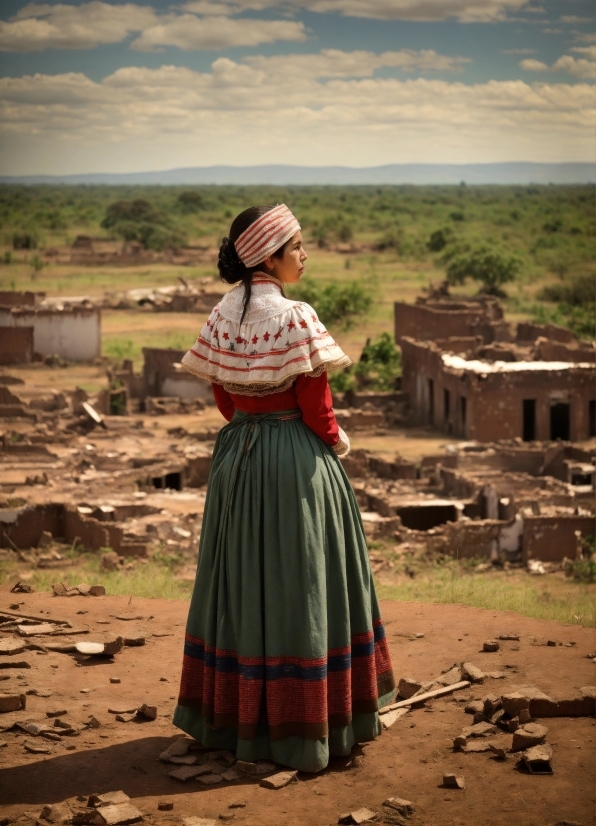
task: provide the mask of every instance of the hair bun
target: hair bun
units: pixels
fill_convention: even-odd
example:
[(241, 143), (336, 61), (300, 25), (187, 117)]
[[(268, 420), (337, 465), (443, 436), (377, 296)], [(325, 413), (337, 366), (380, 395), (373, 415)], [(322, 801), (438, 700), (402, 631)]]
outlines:
[(225, 236), (222, 240), (219, 251), (217, 266), (221, 277), (227, 283), (234, 284), (246, 278), (248, 271), (244, 264), (241, 261), (237, 253), (234, 245), (229, 236)]

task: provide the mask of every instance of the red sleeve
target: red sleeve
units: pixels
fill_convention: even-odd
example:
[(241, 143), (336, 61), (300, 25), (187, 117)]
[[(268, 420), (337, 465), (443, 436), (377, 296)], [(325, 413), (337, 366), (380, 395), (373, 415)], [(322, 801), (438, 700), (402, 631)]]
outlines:
[(298, 405), (303, 415), (303, 421), (309, 427), (326, 443), (330, 445), (336, 445), (339, 439), (338, 426), (332, 406), (332, 398), (326, 371), (317, 377), (313, 377), (301, 375), (297, 379), (294, 385)]
[(228, 422), (233, 418), (235, 409), (233, 401), (230, 395), (221, 385), (214, 383), (211, 384), (213, 394), (217, 407), (221, 413)]

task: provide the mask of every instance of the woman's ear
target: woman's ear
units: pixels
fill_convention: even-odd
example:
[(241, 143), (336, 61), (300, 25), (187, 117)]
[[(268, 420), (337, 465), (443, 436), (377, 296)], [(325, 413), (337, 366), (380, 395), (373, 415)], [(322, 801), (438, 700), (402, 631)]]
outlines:
[(271, 271), (274, 269), (275, 261), (274, 257), (273, 256), (269, 256), (263, 262), (267, 270)]

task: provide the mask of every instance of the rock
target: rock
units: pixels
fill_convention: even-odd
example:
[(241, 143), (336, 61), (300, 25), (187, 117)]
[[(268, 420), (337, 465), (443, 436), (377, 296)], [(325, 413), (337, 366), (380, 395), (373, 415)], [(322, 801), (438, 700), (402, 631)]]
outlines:
[(138, 709), (138, 705), (134, 706), (126, 705), (108, 707), (108, 712), (116, 715), (121, 714), (136, 714)]
[(123, 640), (125, 646), (133, 647), (144, 646), (146, 643), (146, 638), (141, 635), (136, 635), (134, 636), (130, 635), (126, 635)]
[(525, 725), (527, 723), (531, 723), (532, 719), (529, 713), (529, 710), (525, 708), (521, 708), (519, 712), (518, 718), (521, 725)]
[(596, 700), (588, 695), (576, 698), (558, 701), (558, 702), (548, 699), (531, 699), (529, 702), (529, 713), (532, 718), (565, 717), (592, 717), (596, 716)]
[(483, 712), (486, 717), (490, 719), (496, 712), (502, 708), (502, 702), (501, 698), (495, 695), (489, 695), (484, 698), (483, 703)]
[(157, 717), (157, 708), (158, 707), (146, 704), (142, 704), (137, 711), (137, 716), (143, 719), (154, 721)]
[(470, 662), (463, 662), (461, 669), (462, 679), (475, 683), (480, 683), (484, 681), (485, 677), (485, 673)]
[(391, 797), (384, 801), (383, 805), (396, 811), (404, 817), (410, 817), (413, 813), (415, 808), (412, 802), (398, 797)]
[(557, 642), (553, 640), (547, 640), (546, 645), (548, 647), (555, 647), (557, 646)]
[(207, 819), (194, 816), (183, 818), (183, 822), (184, 826), (217, 826), (216, 819)]
[(514, 732), (511, 750), (513, 752), (522, 751), (544, 743), (548, 730), (546, 727), (536, 723), (528, 723), (527, 725), (521, 726)]
[(529, 749), (522, 754), (521, 764), (527, 769), (530, 774), (553, 774), (551, 763), (552, 757), (552, 750), (551, 746), (547, 744), (542, 744)]
[(490, 723), (482, 722), (469, 727), (462, 729), (461, 735), (467, 738), (479, 738), (498, 733), (497, 732), (496, 727)]
[(51, 754), (51, 747), (34, 741), (26, 740), (22, 743), (26, 751), (35, 754)]
[(120, 684), (121, 682), (121, 678), (117, 677), (110, 677), (110, 683), (113, 684)]
[(80, 595), (84, 596), (88, 596), (90, 592), (90, 587), (87, 583), (82, 583), (76, 586), (78, 591)]
[(462, 674), (462, 670), (460, 666), (455, 666), (437, 678), (435, 682), (442, 686), (448, 686), (453, 685), (459, 682), (463, 679)]
[(117, 553), (113, 552), (114, 551), (102, 554), (100, 560), (100, 567), (102, 570), (109, 571), (117, 570), (120, 563), (120, 559)]
[(219, 819), (223, 821), (230, 821), (234, 819), (235, 819), (235, 813), (220, 813), (219, 815)]
[(124, 723), (132, 722), (133, 720), (137, 719), (137, 714), (135, 710), (135, 713), (121, 714), (116, 714), (116, 721)]
[(166, 762), (172, 757), (178, 757), (186, 755), (188, 753), (191, 742), (190, 740), (184, 737), (180, 737), (172, 742), (159, 756), (159, 760)]
[(119, 824), (124, 824), (133, 823), (143, 819), (142, 813), (134, 806), (129, 802), (124, 802), (115, 804), (103, 806), (97, 810), (92, 822), (96, 826), (119, 826)]
[(89, 592), (89, 596), (101, 596), (105, 595), (106, 591), (104, 586), (100, 585), (95, 585), (90, 587)]
[(128, 802), (130, 801), (130, 797), (120, 789), (116, 791), (109, 792), (102, 794), (93, 794), (89, 796), (87, 803), (88, 807), (97, 807)]
[(596, 686), (590, 686), (584, 686), (579, 689), (581, 697), (589, 697), (596, 700)]
[(247, 775), (256, 775), (271, 774), (277, 769), (277, 764), (266, 761), (257, 762), (257, 763), (238, 760), (236, 763), (236, 769)]
[(403, 717), (408, 713), (409, 709), (405, 708), (397, 709), (380, 716), (380, 721), (383, 729), (387, 730), (398, 720)]
[(505, 711), (502, 709), (500, 709), (491, 716), (490, 721), (492, 724), (500, 726), (505, 716)]
[(67, 714), (68, 713), (66, 709), (51, 709), (53, 710), (48, 710), (46, 711), (46, 715), (48, 718), (52, 718), (61, 717)]
[(502, 720), (502, 728), (503, 728), (510, 733), (514, 733), (519, 727), (519, 720), (518, 716), (508, 720)]
[(227, 767), (232, 767), (236, 762), (236, 758), (234, 754), (230, 751), (224, 750), (219, 751), (211, 752), (208, 755), (209, 760), (214, 760), (219, 762), (223, 762)]
[(488, 640), (483, 643), (483, 652), (495, 652), (500, 649), (500, 645), (498, 640)]
[[(22, 661), (7, 661), (9, 662), (3, 661), (5, 662), (0, 662), (0, 669), (6, 669), (10, 668), (19, 669), (27, 669), (31, 668), (30, 662)], [(8, 679), (6, 676), (2, 679)]]
[(467, 703), (464, 708), (465, 713), (474, 715), (477, 713), (483, 713), (484, 707), (483, 701), (479, 700), (474, 700)]
[(224, 771), (222, 775), (223, 779), (227, 782), (231, 782), (235, 781), (239, 779), (244, 776), (235, 768), (231, 768)]
[(49, 623), (39, 623), (41, 624), (29, 625), (17, 625), (17, 632), (24, 637), (30, 637), (39, 635), (50, 634), (56, 630), (56, 625)]
[(65, 596), (67, 592), (66, 586), (62, 583), (55, 583), (51, 585), (54, 596)]
[(340, 816), (338, 822), (348, 824), (359, 824), (368, 822), (372, 820), (376, 817), (376, 813), (366, 808), (362, 808), (355, 811)]
[(467, 741), (461, 750), (465, 753), (478, 753), (487, 752), (491, 750), (491, 743), (478, 739), (476, 739), (471, 741)]
[(422, 688), (422, 684), (415, 680), (408, 678), (403, 678), (399, 680), (398, 689), (398, 696), (403, 699), (409, 699), (418, 691)]
[(477, 712), (479, 713), (474, 714), (473, 720), (474, 724), (477, 724), (483, 722), (489, 722), (488, 718), (481, 712)]
[(529, 709), (529, 701), (527, 697), (518, 692), (513, 692), (508, 694), (502, 695), (501, 700), (503, 709), (508, 716), (513, 717), (517, 716), (521, 709)]
[[(205, 766), (183, 766), (183, 767), (176, 769), (169, 773), (170, 778), (184, 782), (197, 777), (205, 772)], [(209, 768), (207, 771), (210, 772)]]
[(26, 721), (22, 722), (17, 722), (16, 725), (17, 728), (27, 733), (37, 737), (44, 731), (51, 731), (52, 729), (43, 723), (39, 723), (32, 721)]
[(167, 758), (164, 762), (166, 762), (177, 765), (194, 765), (197, 763), (197, 759), (196, 755), (188, 754), (187, 755), (177, 756), (171, 756)]
[(467, 738), (462, 735), (458, 735), (453, 742), (453, 747), (454, 751), (463, 751), (467, 743)]
[(73, 816), (73, 812), (67, 802), (62, 802), (62, 803), (44, 806), (40, 813), (39, 817), (51, 823), (60, 824), (70, 822)]
[(75, 727), (65, 722), (58, 718), (54, 719), (54, 726), (60, 729), (60, 734), (66, 736), (75, 735), (79, 735), (79, 730)]
[(174, 807), (174, 803), (169, 801), (159, 801), (158, 804), (158, 810), (161, 811), (172, 811)]
[(461, 789), (465, 789), (465, 780), (463, 776), (458, 776), (451, 774), (443, 774), (443, 786), (447, 788)]
[(241, 801), (237, 801), (229, 804), (228, 808), (233, 808), (231, 809), (238, 808), (245, 808), (246, 806), (246, 802)]
[(30, 585), (24, 582), (18, 581), (10, 590), (11, 593), (34, 593), (34, 588)]
[(198, 781), (206, 785), (213, 785), (222, 782), (223, 778), (221, 774), (209, 773), (207, 774), (202, 774), (197, 777)]
[(499, 635), (498, 639), (502, 641), (519, 641), (520, 639), (520, 635), (518, 634), (503, 634)]
[(10, 638), (3, 638), (0, 642), (0, 655), (6, 655), (10, 656), (21, 653), (25, 650), (25, 644), (19, 640)]
[(261, 780), (260, 785), (265, 788), (275, 790), (283, 788), (296, 779), (298, 772), (296, 771), (289, 771), (285, 772), (279, 772)]
[(507, 760), (507, 755), (505, 749), (491, 742), (489, 745), (490, 750), (494, 753), (497, 760)]
[(16, 711), (26, 708), (26, 694), (0, 694), (0, 713)]

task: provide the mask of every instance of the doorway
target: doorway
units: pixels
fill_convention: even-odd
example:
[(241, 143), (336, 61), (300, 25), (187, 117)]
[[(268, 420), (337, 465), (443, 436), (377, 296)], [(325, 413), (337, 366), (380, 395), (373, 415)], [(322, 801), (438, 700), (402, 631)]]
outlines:
[(428, 420), (430, 425), (434, 425), (434, 382), (432, 379), (428, 379)]
[(550, 412), (550, 437), (551, 441), (559, 440), (566, 441), (570, 440), (570, 403), (559, 402), (551, 405)]
[(588, 417), (588, 435), (590, 439), (596, 437), (596, 400), (589, 400)]
[(523, 402), (523, 420), (522, 435), (523, 441), (534, 441), (536, 438), (536, 399), (525, 399)]

